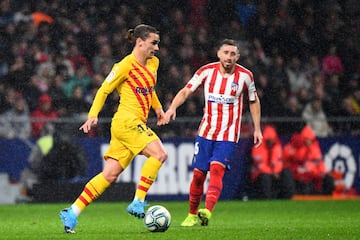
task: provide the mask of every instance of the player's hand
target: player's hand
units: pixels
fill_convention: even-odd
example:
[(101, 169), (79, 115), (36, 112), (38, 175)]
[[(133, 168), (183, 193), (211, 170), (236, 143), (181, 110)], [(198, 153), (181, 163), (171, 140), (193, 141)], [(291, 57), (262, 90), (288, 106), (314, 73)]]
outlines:
[(262, 143), (263, 142), (263, 138), (262, 134), (260, 130), (257, 131), (256, 129), (254, 132), (254, 143), (255, 147), (259, 147)]
[(81, 130), (85, 133), (87, 133), (91, 130), (92, 126), (93, 126), (97, 125), (98, 121), (98, 118), (96, 117), (92, 117), (88, 118), (86, 122), (78, 129)]
[(170, 119), (175, 120), (176, 118), (176, 110), (175, 110), (171, 108), (170, 108), (166, 111), (165, 116), (165, 118), (168, 124), (170, 121)]
[(165, 119), (165, 114), (162, 108), (158, 108), (160, 109), (156, 109), (155, 111), (157, 118), (157, 125), (159, 126), (167, 124), (166, 120)]

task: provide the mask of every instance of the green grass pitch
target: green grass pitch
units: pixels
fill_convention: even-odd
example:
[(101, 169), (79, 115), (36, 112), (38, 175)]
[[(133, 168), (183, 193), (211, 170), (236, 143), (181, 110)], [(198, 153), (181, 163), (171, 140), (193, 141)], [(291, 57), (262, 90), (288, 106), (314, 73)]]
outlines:
[(61, 223), (58, 214), (61, 209), (70, 204), (34, 204), (0, 205), (0, 239), (47, 239), (51, 240), (62, 239), (90, 240), (95, 239), (118, 239), (135, 240), (140, 239), (163, 240), (167, 239), (172, 240), (222, 240), (229, 239), (234, 240), (259, 239), (287, 239), (291, 240), (306, 239), (319, 240), (323, 239), (356, 240), (360, 239), (360, 201), (353, 200), (335, 201), (282, 201), (220, 201), (217, 205), (208, 227), (180, 227), (180, 223), (187, 216), (188, 202), (150, 202), (150, 205), (161, 204), (169, 210), (172, 216), (172, 222), (170, 228), (165, 233), (151, 233), (146, 230), (142, 221), (126, 213), (127, 202), (113, 203), (95, 202), (86, 209), (79, 218), (79, 223), (76, 228), (76, 234), (65, 234)]

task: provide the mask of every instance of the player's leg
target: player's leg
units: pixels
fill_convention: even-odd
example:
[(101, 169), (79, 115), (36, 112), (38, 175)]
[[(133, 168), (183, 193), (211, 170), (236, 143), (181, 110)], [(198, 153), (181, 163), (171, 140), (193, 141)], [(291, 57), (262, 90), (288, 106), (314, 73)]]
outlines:
[(212, 212), (221, 194), (223, 186), (223, 178), (225, 171), (225, 166), (222, 164), (218, 162), (213, 162), (210, 166), (210, 179), (207, 192), (206, 193), (205, 208), (203, 209), (199, 209), (198, 215), (203, 226), (207, 226), (212, 214)]
[(223, 178), (226, 169), (230, 169), (230, 163), (234, 153), (236, 145), (234, 142), (220, 141), (216, 141), (212, 144), (214, 145), (210, 159), (209, 158), (210, 164), (210, 179), (208, 187), (206, 194), (205, 207), (204, 209), (199, 209), (198, 214), (202, 226), (207, 226), (210, 219), (212, 215), (213, 210), (218, 201), (222, 191), (223, 185)]
[(189, 200), (189, 207), (190, 207), (188, 215), (185, 220), (181, 223), (181, 226), (185, 226), (185, 227), (197, 225), (199, 221), (197, 214), (198, 212), (198, 208), (200, 204), (204, 189), (204, 184), (206, 177), (207, 172), (206, 171), (202, 171), (196, 168), (195, 168), (193, 173), (193, 177), (190, 185)]
[(279, 197), (285, 199), (291, 199), (295, 192), (295, 184), (292, 172), (288, 169), (284, 169), (280, 174), (280, 193)]
[(136, 190), (134, 199), (131, 204), (127, 207), (127, 211), (131, 214), (139, 218), (145, 217), (144, 206), (146, 206), (145, 198), (148, 191), (154, 182), (156, 178), (157, 174), (160, 169), (162, 165), (167, 159), (167, 154), (163, 145), (159, 139), (152, 140), (140, 153), (148, 157), (145, 162), (141, 170), (141, 175)]
[(209, 166), (209, 160), (211, 155), (212, 149), (212, 141), (202, 138), (198, 136), (195, 141), (195, 148), (194, 157), (192, 165), (194, 169), (193, 176), (190, 186), (189, 197), (189, 211), (188, 215), (185, 219), (181, 224), (181, 226), (190, 227), (199, 224), (199, 219), (197, 215), (198, 213), (198, 208), (201, 202), (204, 191), (204, 184)]
[(91, 203), (95, 200), (109, 187), (111, 183), (115, 182), (118, 176), (130, 163), (134, 157), (134, 154), (125, 146), (121, 142), (113, 130), (113, 125), (112, 123), (111, 135), (111, 139), (109, 148), (104, 155), (104, 159), (106, 159), (105, 164), (103, 171), (91, 179), (85, 186), (83, 190), (79, 196), (69, 208), (65, 209), (60, 212), (60, 217), (63, 223), (65, 232), (69, 233), (73, 233), (75, 227), (77, 223), (77, 218), (84, 209)]
[(264, 173), (261, 173), (258, 177), (257, 184), (258, 182), (258, 187), (259, 192), (257, 193), (259, 199), (271, 199), (272, 197), (272, 175)]
[(77, 219), (80, 214), (87, 206), (98, 198), (117, 178), (119, 174), (124, 170), (116, 159), (108, 158), (105, 164), (103, 171), (91, 179), (85, 186), (82, 192), (70, 207), (60, 211), (60, 217), (63, 223), (64, 227), (64, 231), (67, 233), (74, 233), (74, 229), (77, 223)]

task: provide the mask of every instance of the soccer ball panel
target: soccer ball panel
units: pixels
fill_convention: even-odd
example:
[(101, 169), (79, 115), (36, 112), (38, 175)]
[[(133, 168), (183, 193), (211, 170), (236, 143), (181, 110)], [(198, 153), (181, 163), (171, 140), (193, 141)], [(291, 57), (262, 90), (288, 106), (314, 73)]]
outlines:
[(149, 231), (154, 232), (164, 232), (169, 228), (171, 221), (171, 216), (168, 210), (164, 207), (159, 205), (156, 205), (149, 208), (148, 209), (145, 214), (144, 221), (145, 226)]

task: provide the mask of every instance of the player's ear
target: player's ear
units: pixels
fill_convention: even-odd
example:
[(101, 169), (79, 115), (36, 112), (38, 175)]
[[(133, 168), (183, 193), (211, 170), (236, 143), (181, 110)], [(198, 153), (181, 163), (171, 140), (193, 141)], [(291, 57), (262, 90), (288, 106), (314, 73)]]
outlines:
[(220, 60), (220, 50), (218, 50), (217, 52), (217, 56)]
[(136, 45), (141, 46), (143, 41), (139, 36), (136, 40)]
[(240, 53), (239, 52), (236, 56), (236, 61), (238, 61), (240, 57)]

